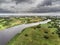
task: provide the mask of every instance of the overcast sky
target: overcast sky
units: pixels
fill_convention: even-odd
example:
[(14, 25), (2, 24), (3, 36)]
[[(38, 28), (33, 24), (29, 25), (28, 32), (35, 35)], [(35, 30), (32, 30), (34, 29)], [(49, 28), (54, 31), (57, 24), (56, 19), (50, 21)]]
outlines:
[(56, 12), (60, 12), (60, 0), (0, 0), (0, 13), (43, 13)]

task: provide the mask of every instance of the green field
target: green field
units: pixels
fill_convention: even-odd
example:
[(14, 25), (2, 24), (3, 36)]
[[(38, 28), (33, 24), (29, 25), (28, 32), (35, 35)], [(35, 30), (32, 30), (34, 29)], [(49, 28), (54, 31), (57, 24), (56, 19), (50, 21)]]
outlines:
[(42, 21), (43, 19), (43, 18), (36, 16), (32, 17), (0, 17), (0, 30), (1, 30), (12, 27), (18, 25), (26, 23), (30, 23)]
[(30, 27), (25, 29), (20, 33), (15, 36), (14, 38), (9, 41), (7, 45), (60, 45), (60, 38), (57, 31), (58, 31), (58, 28), (54, 26), (56, 24), (52, 25), (52, 21), (46, 24), (41, 24), (37, 26)]

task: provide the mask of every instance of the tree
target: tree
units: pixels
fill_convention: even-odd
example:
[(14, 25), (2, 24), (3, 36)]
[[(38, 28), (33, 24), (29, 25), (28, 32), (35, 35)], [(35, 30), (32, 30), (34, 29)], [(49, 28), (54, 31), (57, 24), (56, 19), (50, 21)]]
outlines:
[(37, 27), (37, 28), (41, 28), (41, 24), (40, 23)]

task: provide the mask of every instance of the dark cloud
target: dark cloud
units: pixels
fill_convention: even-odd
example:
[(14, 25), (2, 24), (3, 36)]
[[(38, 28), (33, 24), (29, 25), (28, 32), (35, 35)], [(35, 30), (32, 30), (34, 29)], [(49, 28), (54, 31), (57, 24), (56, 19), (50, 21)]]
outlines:
[(16, 2), (16, 4), (21, 3), (32, 3), (32, 1), (30, 0), (15, 0)]
[[(52, 4), (52, 0), (44, 0), (44, 2), (40, 5), (42, 6), (47, 5), (51, 5)], [(33, 1), (31, 0), (15, 0), (17, 4), (20, 3), (24, 2), (29, 3), (33, 3)]]
[(52, 0), (53, 2), (60, 1), (60, 0)]
[(27, 2), (29, 0), (14, 0), (19, 3), (22, 2)]
[(0, 3), (3, 3), (4, 1), (5, 0), (0, 0)]
[(0, 13), (15, 13), (7, 10), (0, 9)]
[(52, 0), (45, 0), (42, 5), (44, 6), (47, 5), (45, 6), (52, 5)]
[(36, 9), (30, 12), (37, 13), (43, 13), (54, 12), (60, 12), (60, 7), (53, 7), (55, 8), (51, 7), (41, 7), (38, 9)]
[[(60, 5), (60, 0), (45, 0), (43, 3), (42, 6), (38, 5), (37, 9), (34, 10), (33, 11), (30, 11), (30, 12), (32, 12), (32, 13), (48, 13), (48, 12), (60, 12), (60, 6), (56, 6), (54, 7), (54, 5), (52, 3), (55, 3), (55, 5), (57, 4), (57, 5)], [(48, 6), (50, 6), (49, 8)], [(46, 7), (45, 7), (46, 6)], [(53, 6), (53, 7), (52, 7)], [(28, 12), (29, 12), (29, 11)]]

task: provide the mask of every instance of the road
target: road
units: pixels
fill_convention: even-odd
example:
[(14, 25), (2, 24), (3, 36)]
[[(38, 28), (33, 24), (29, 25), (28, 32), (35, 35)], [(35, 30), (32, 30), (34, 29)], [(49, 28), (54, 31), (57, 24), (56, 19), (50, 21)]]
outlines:
[(27, 24), (24, 24), (16, 26), (3, 30), (0, 31), (0, 45), (5, 45), (18, 33), (19, 33), (25, 28), (37, 25), (42, 24), (43, 24), (47, 23), (51, 21), (49, 18), (48, 20), (47, 20), (40, 22)]

